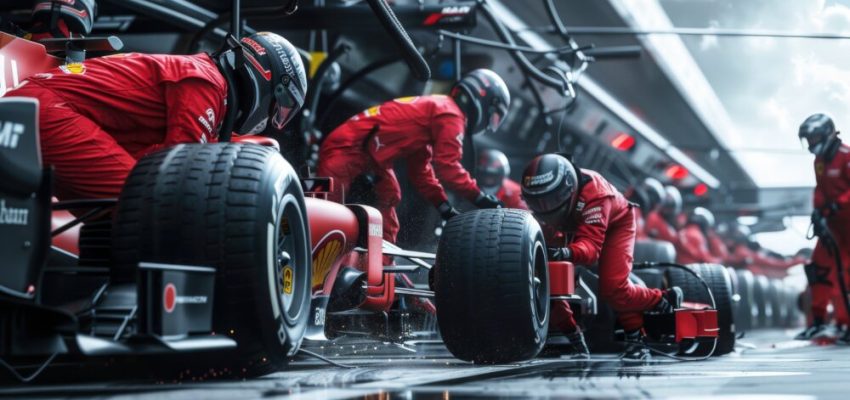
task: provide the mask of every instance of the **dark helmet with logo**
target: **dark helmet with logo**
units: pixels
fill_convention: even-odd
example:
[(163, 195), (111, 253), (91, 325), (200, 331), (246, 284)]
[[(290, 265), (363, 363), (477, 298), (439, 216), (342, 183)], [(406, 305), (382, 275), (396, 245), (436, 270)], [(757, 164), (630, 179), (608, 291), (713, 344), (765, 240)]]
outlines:
[(47, 0), (35, 2), (32, 13), (33, 32), (49, 32), (55, 37), (59, 38), (70, 37), (69, 33), (76, 35), (88, 35), (91, 31), (97, 11), (97, 5), (95, 0)]
[(837, 137), (838, 133), (835, 128), (833, 120), (827, 114), (818, 113), (810, 116), (800, 125), (798, 135), (801, 141), (805, 139), (809, 151), (816, 156), (825, 156), (831, 153), (835, 149), (835, 145), (840, 142)]
[(510, 173), (510, 165), (507, 157), (503, 152), (493, 149), (481, 151), (478, 159), (477, 182), (483, 192), (494, 195), (502, 186), (504, 179), (508, 177)]
[(240, 43), (228, 43), (230, 47), (216, 54), (221, 70), (236, 92), (228, 95), (228, 104), (235, 104), (238, 108), (232, 122), (232, 131), (242, 134), (253, 133), (262, 133), (270, 123), (276, 129), (280, 130), (293, 118), (304, 103), (307, 87), (307, 80), (304, 64), (298, 51), (289, 41), (277, 34), (268, 32), (259, 32), (242, 39)]
[(676, 187), (669, 185), (664, 188), (664, 197), (661, 202), (660, 209), (661, 214), (669, 218), (673, 218), (681, 212), (682, 208), (682, 197), (680, 192)]
[(713, 214), (708, 209), (701, 207), (696, 207), (689, 213), (687, 221), (688, 224), (696, 224), (706, 234), (710, 228), (714, 227), (715, 223), (715, 219)]
[(467, 133), (473, 134), (485, 131), (493, 132), (497, 129), (507, 114), (510, 103), (510, 94), (507, 86), (501, 77), (490, 69), (476, 69), (463, 76), (453, 87), (450, 94), (466, 117), (467, 121)]
[(538, 219), (549, 225), (556, 225), (562, 222), (575, 208), (579, 197), (580, 185), (578, 174), (572, 163), (565, 157), (555, 154), (547, 154), (536, 157), (526, 167), (522, 177), (522, 196), (530, 209)]

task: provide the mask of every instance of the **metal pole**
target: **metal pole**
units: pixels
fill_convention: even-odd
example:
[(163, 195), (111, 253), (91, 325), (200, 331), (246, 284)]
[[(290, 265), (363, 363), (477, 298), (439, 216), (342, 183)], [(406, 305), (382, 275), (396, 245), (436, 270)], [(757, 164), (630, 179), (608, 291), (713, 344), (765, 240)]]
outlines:
[(232, 4), (231, 21), (231, 34), (238, 39), (241, 39), (241, 0), (233, 0)]
[(455, 81), (459, 81), (461, 77), (462, 72), (461, 63), (461, 41), (458, 39), (454, 39), (453, 44), (453, 52), (455, 68), (454, 74), (455, 76)]

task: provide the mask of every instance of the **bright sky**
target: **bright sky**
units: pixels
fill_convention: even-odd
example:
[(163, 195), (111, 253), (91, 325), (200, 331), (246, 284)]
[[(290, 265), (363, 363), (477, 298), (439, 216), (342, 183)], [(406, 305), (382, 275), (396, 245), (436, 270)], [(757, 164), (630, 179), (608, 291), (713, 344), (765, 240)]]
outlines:
[[(695, 36), (681, 38), (727, 113), (732, 126), (717, 134), (761, 186), (813, 186), (812, 157), (804, 151), (796, 137), (797, 128), (805, 117), (816, 112), (827, 112), (833, 116), (839, 129), (850, 126), (850, 40), (834, 40), (702, 37)], [(802, 0), (657, 0), (675, 27), (717, 27), (721, 28), (843, 33), (850, 32), (850, 1)]]

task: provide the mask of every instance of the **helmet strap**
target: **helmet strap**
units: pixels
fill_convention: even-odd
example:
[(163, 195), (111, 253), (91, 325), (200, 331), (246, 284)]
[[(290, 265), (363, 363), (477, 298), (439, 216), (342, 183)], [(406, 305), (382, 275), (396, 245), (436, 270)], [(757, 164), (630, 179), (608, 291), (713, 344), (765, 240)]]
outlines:
[(461, 91), (460, 95), (466, 98), (465, 105), (462, 105), (462, 109), (466, 118), (466, 129), (468, 134), (476, 134), (481, 129), (477, 129), (482, 125), (483, 114), (483, 110), (480, 104), (474, 100), (474, 95), (466, 85), (462, 84), (457, 88)]
[[(235, 73), (238, 68), (244, 67), (244, 49), (235, 37), (229, 35), (226, 39), (223, 47), (211, 55), (227, 83), (227, 99), (226, 112), (220, 128), (218, 132), (219, 142), (229, 142), (237, 119), (238, 111), (239, 98)], [(229, 62), (227, 53), (230, 51), (233, 55), (233, 63)]]
[(59, 28), (58, 23), (58, 18), (61, 11), (61, 5), (54, 1), (51, 5), (49, 28), (48, 28), (51, 34), (54, 38), (63, 38), (64, 35)]

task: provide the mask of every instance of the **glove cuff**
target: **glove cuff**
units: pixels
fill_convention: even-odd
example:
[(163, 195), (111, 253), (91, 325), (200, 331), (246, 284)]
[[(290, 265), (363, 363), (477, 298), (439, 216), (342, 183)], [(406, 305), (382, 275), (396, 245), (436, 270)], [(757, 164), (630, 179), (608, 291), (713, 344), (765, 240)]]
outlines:
[(437, 210), (442, 214), (444, 214), (448, 212), (453, 208), (451, 204), (447, 201), (444, 201), (437, 206)]

